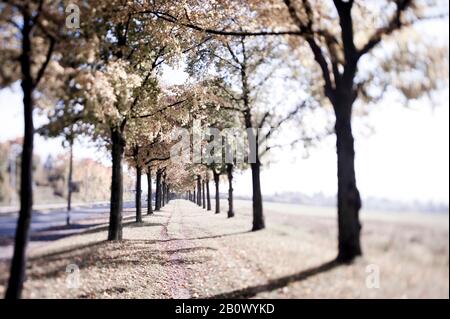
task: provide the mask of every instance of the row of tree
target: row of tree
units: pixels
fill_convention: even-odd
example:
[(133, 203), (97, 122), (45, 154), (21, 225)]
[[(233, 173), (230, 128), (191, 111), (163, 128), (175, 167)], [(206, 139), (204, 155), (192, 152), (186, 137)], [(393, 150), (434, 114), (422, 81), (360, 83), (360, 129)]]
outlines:
[[(33, 111), (36, 107), (48, 113), (50, 123), (41, 132), (49, 136), (62, 135), (72, 144), (77, 135), (86, 135), (104, 145), (110, 152), (112, 164), (109, 240), (122, 240), (123, 176), (124, 158), (136, 171), (136, 221), (142, 221), (141, 194), (141, 175), (146, 174), (151, 188), (152, 171), (156, 176), (155, 211), (166, 203), (170, 193), (191, 193), (197, 202), (204, 197), (203, 182), (209, 186), (206, 172), (212, 172), (216, 188), (216, 211), (219, 207), (218, 190), (218, 175), (226, 172), (229, 178), (230, 215), (234, 214), (232, 204), (232, 174), (235, 162), (221, 163), (216, 167), (210, 163), (193, 164), (171, 159), (171, 151), (176, 143), (173, 139), (173, 128), (193, 129), (195, 121), (220, 130), (232, 127), (247, 129), (248, 144), (256, 140), (255, 160), (248, 164), (252, 174), (253, 231), (265, 228), (260, 173), (265, 150), (258, 146), (290, 121), (296, 121), (297, 135), (293, 142), (301, 141), (305, 145), (329, 133), (328, 121), (324, 124), (305, 120), (319, 108), (333, 115), (338, 167), (338, 260), (349, 261), (361, 254), (359, 213), (361, 201), (356, 182), (354, 141), (351, 122), (355, 105), (363, 106), (378, 100), (387, 91), (394, 91), (408, 98), (418, 98), (445, 85), (448, 76), (442, 62), (447, 60), (447, 49), (417, 34), (416, 22), (432, 18), (438, 3), (418, 0), (384, 0), (367, 6), (356, 1), (272, 0), (244, 0), (237, 9), (233, 0), (204, 1), (200, 0), (126, 1), (74, 1), (67, 7), (64, 1), (36, 0), (1, 0), (0, 17), (0, 86), (7, 87), (20, 80), (23, 96), (25, 130), (21, 165), (20, 210), (10, 277), (6, 297), (20, 298), (25, 276), (26, 254), (32, 207), (32, 163), (34, 127)], [(185, 66), (190, 80), (181, 85), (169, 85), (160, 78), (164, 65)], [(272, 127), (270, 133), (261, 136), (255, 128)], [(149, 196), (148, 214), (153, 210)]]

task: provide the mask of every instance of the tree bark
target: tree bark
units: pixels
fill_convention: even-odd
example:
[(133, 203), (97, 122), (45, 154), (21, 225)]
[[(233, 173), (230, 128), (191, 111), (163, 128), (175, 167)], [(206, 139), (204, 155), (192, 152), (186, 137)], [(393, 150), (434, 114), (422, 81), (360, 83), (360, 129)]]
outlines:
[(252, 183), (253, 195), (252, 199), (253, 207), (253, 226), (252, 231), (257, 231), (265, 228), (265, 222), (263, 213), (262, 198), (260, 182), (260, 165), (258, 155), (257, 158), (257, 163), (251, 163), (252, 179)]
[(160, 169), (158, 169), (156, 173), (156, 183), (155, 202), (155, 211), (160, 211), (161, 207), (161, 175), (162, 173)]
[(141, 182), (142, 169), (140, 165), (136, 165), (136, 195), (135, 199), (136, 203), (136, 222), (138, 223), (142, 223), (142, 214), (141, 195), (142, 191)]
[(252, 127), (252, 121), (250, 111), (244, 114), (246, 128), (249, 129), (248, 133), (248, 137), (249, 145), (255, 144), (253, 151), (255, 152), (254, 157), (256, 162), (251, 163), (252, 183), (252, 200), (253, 222), (252, 231), (257, 231), (265, 228), (265, 222), (263, 212), (263, 207), (261, 190), (260, 175), (260, 169), (261, 165), (259, 157), (259, 138), (258, 134), (255, 134)]
[(164, 181), (162, 181), (161, 192), (161, 208), (165, 206), (165, 185)]
[(199, 174), (197, 177), (197, 205), (199, 206), (203, 205), (201, 203), (202, 196), (201, 191), (201, 178)]
[(122, 220), (123, 198), (123, 179), (122, 162), (125, 144), (125, 141), (119, 128), (111, 128), (112, 148), (112, 175), (111, 192), (110, 215), (109, 229), (108, 236), (108, 240), (122, 240)]
[(211, 201), (210, 194), (209, 179), (207, 179), (206, 182), (206, 189), (207, 205), (207, 211), (211, 211)]
[(31, 29), (31, 18), (26, 7), (23, 11), (22, 44), (22, 53), (20, 57), (20, 61), (22, 77), (21, 84), (23, 95), (24, 117), (24, 135), (21, 165), (20, 196), (20, 208), (15, 237), (14, 250), (10, 268), (10, 274), (5, 299), (17, 299), (21, 298), (26, 268), (26, 250), (28, 242), (33, 200), (32, 175), (32, 162), (34, 135), (33, 112), (33, 81), (31, 73), (31, 41), (30, 37)]
[(220, 205), (219, 182), (220, 174), (214, 171), (213, 173), (214, 177), (215, 189), (215, 214), (219, 214), (220, 212)]
[(336, 116), (335, 130), (337, 140), (338, 176), (338, 246), (339, 251), (338, 256), (338, 260), (345, 262), (351, 261), (357, 256), (363, 255), (360, 244), (360, 235), (361, 225), (359, 219), (359, 211), (361, 207), (361, 201), (359, 192), (356, 184), (356, 180), (354, 163), (355, 159), (354, 142), (351, 125), (351, 119), (352, 99), (347, 94), (343, 93), (338, 96), (334, 107)]
[(164, 207), (166, 203), (166, 179), (165, 172), (162, 176), (162, 183), (161, 192), (162, 192), (160, 200), (161, 202), (161, 207)]
[(170, 200), (170, 186), (167, 182), (166, 189), (166, 203), (168, 204)]
[(206, 188), (205, 182), (206, 181), (202, 180), (202, 203), (203, 209), (206, 209), (206, 197), (205, 186)]
[(235, 216), (233, 205), (233, 189), (232, 185), (233, 173), (233, 166), (232, 164), (228, 164), (226, 165), (227, 169), (227, 174), (229, 186), (228, 193), (228, 202), (229, 206), (228, 213), (228, 218), (231, 218)]
[(148, 186), (147, 201), (147, 215), (149, 215), (153, 214), (152, 199), (152, 181), (151, 172), (151, 168), (149, 165), (147, 172), (147, 182)]
[(73, 189), (72, 185), (73, 173), (73, 145), (74, 141), (73, 140), (73, 136), (70, 136), (69, 140), (70, 146), (69, 164), (68, 183), (68, 191), (67, 204), (67, 208), (66, 225), (68, 225), (69, 226), (71, 222), (70, 217), (71, 211), (72, 193)]

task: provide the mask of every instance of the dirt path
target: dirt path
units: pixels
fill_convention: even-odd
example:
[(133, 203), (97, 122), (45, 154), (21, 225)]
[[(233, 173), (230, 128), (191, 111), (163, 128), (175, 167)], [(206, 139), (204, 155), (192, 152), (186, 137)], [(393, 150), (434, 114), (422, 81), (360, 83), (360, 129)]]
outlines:
[[(170, 284), (168, 288), (169, 289), (173, 299), (186, 299), (191, 298), (191, 294), (188, 288), (187, 270), (184, 265), (184, 260), (182, 255), (180, 252), (186, 248), (187, 243), (182, 231), (176, 224), (182, 225), (182, 221), (178, 221), (179, 211), (179, 206), (177, 202), (176, 204), (168, 207), (168, 211), (169, 215), (166, 222), (161, 230), (162, 247), (165, 251), (170, 252), (170, 264), (167, 270), (170, 280)], [(175, 238), (181, 238), (178, 240)]]
[[(197, 298), (202, 294), (202, 290), (212, 283), (210, 282), (198, 282), (199, 274), (203, 274), (201, 278), (208, 278), (208, 274), (204, 270), (204, 262), (198, 262), (193, 258), (196, 253), (199, 261), (224, 261), (223, 263), (228, 264), (240, 272), (238, 278), (242, 278), (241, 274), (246, 274), (245, 279), (254, 282), (263, 281), (268, 279), (260, 267), (254, 262), (243, 252), (231, 245), (222, 244), (223, 234), (217, 235), (208, 229), (208, 223), (202, 223), (198, 221), (206, 216), (213, 217), (211, 213), (200, 209), (194, 204), (177, 201), (167, 207), (168, 217), (166, 222), (161, 231), (162, 247), (165, 251), (170, 252), (170, 265), (167, 269), (170, 278), (170, 284), (169, 288), (173, 298)], [(202, 244), (207, 240), (209, 246), (206, 247)], [(221, 268), (217, 268), (211, 271), (219, 272)], [(229, 271), (223, 271), (223, 275), (229, 273)]]

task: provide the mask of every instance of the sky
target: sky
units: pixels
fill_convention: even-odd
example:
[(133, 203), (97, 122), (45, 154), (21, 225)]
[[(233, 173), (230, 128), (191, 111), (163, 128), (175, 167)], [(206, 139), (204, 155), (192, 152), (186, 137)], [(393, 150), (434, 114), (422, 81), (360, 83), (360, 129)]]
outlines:
[[(428, 102), (418, 102), (407, 108), (393, 101), (385, 100), (374, 107), (367, 118), (375, 132), (369, 135), (359, 134), (357, 126), (355, 131), (356, 167), (357, 183), (363, 198), (374, 197), (405, 201), (430, 201), (449, 204), (449, 94), (448, 89), (440, 93), (436, 104), (432, 105)], [(294, 149), (284, 149), (275, 155), (276, 160), (272, 162), (269, 169), (263, 169), (261, 176), (262, 193), (268, 195), (283, 192), (299, 192), (310, 194), (322, 192), (333, 197), (337, 191), (335, 139), (332, 135), (310, 150), (310, 156), (303, 158), (304, 150), (300, 148)], [(16, 85), (12, 88), (0, 90), (0, 142), (23, 135), (23, 114), (20, 87)], [(104, 150), (100, 150), (86, 139), (75, 144), (75, 158), (92, 158), (108, 164), (108, 157)], [(36, 134), (35, 141), (35, 152), (44, 158), (49, 154), (56, 154), (64, 152), (60, 139), (46, 140)], [(234, 185), (236, 195), (251, 195), (251, 175), (248, 169), (245, 173), (237, 173)], [(187, 79), (185, 73), (165, 67), (163, 74), (164, 81), (169, 84), (177, 84)], [(448, 44), (448, 20), (427, 29)], [(41, 117), (35, 116), (35, 127), (45, 123)]]

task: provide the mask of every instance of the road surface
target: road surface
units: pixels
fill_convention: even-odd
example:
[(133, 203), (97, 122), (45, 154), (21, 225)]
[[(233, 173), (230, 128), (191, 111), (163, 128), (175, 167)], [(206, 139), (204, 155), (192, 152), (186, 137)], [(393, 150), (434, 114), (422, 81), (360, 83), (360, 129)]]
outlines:
[[(66, 220), (67, 214), (66, 210), (60, 208), (52, 209), (53, 208), (46, 209), (34, 210), (32, 214), (32, 218), (30, 234), (30, 246), (34, 246), (49, 241), (55, 240), (84, 231), (88, 228), (107, 222), (109, 217), (109, 204), (101, 203), (74, 207), (71, 212), (71, 225), (66, 227)], [(13, 241), (17, 224), (18, 212), (4, 212), (0, 214), (0, 259), (11, 257)], [(134, 202), (124, 202), (124, 218), (133, 216)], [(143, 211), (145, 212), (147, 203), (143, 203)]]

